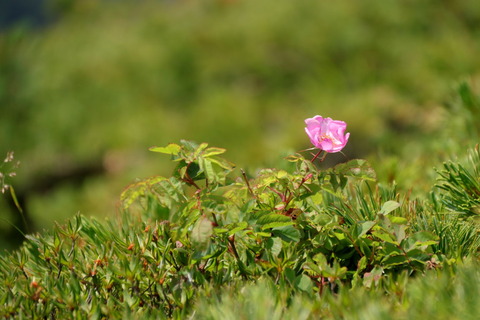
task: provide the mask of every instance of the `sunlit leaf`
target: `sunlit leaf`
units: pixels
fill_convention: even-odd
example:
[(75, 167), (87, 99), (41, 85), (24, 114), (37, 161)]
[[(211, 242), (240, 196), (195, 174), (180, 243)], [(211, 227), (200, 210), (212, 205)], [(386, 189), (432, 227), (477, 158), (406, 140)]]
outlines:
[(392, 211), (400, 207), (400, 204), (398, 202), (394, 201), (388, 201), (383, 204), (379, 213), (386, 215)]
[(283, 215), (274, 213), (269, 213), (271, 214), (266, 214), (262, 215), (257, 221), (257, 224), (262, 226), (262, 230), (264, 230), (270, 228), (280, 227), (289, 225), (293, 224), (292, 220), (288, 217)]
[(201, 143), (196, 149), (194, 153), (194, 158), (200, 157), (198, 156), (208, 147), (208, 143)]
[(227, 149), (215, 147), (211, 147), (204, 150), (204, 152), (202, 154), (203, 157), (209, 157), (225, 153)]
[(155, 147), (157, 146), (151, 147), (150, 146), (149, 151), (163, 153), (165, 154), (178, 155), (181, 150), (181, 146), (177, 144), (171, 143), (164, 147)]

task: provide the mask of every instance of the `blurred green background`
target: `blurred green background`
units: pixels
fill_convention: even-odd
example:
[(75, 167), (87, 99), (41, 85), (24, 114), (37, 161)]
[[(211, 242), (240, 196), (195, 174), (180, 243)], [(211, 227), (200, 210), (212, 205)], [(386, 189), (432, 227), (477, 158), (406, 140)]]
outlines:
[[(88, 215), (114, 215), (121, 189), (134, 179), (156, 174), (169, 174), (172, 167), (168, 160), (147, 151), (148, 147), (187, 139), (227, 148), (226, 156), (240, 167), (251, 169), (279, 164), (286, 154), (311, 147), (304, 131), (304, 119), (318, 114), (346, 121), (351, 137), (344, 155), (336, 154), (328, 158), (333, 162), (359, 157), (369, 158), (375, 165), (380, 179), (412, 187), (431, 186), (435, 178), (426, 167), (437, 162), (430, 155), (431, 150), (444, 151), (446, 157), (464, 147), (456, 135), (463, 124), (446, 128), (455, 109), (443, 107), (455, 105), (454, 88), (460, 80), (467, 79), (474, 88), (480, 74), (480, 7), (477, 0), (453, 1), (396, 1), (228, 0), (182, 1), (8, 0), (0, 5), (0, 157), (12, 149), (21, 164), (13, 183), (28, 219), (29, 232), (46, 228), (79, 212)], [(23, 222), (6, 195), (0, 198), (0, 247), (11, 247), (21, 242), (21, 234), (12, 225), (25, 230)]]

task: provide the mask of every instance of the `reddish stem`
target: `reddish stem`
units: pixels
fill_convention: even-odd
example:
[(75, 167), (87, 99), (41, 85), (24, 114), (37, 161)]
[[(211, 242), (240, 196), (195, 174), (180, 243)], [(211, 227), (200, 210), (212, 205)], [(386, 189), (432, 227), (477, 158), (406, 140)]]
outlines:
[(323, 150), (320, 149), (318, 153), (312, 158), (311, 162), (313, 163), (318, 157), (322, 152)]

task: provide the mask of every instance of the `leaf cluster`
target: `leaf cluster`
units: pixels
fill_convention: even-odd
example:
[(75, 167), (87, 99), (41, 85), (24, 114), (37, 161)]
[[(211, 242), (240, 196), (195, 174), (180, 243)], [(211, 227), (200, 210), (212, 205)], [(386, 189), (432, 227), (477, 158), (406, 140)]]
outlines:
[[(430, 270), (450, 269), (465, 256), (477, 259), (480, 242), (477, 226), (468, 220), (453, 219), (443, 214), (442, 200), (425, 203), (400, 197), (394, 186), (385, 187), (376, 182), (374, 171), (365, 160), (353, 160), (322, 171), (300, 154), (289, 156), (290, 170), (267, 168), (250, 175), (243, 171), (238, 172), (231, 163), (219, 156), (226, 150), (186, 141), (164, 147), (152, 147), (151, 151), (169, 154), (177, 164), (171, 177), (156, 176), (130, 184), (121, 195), (122, 219), (104, 223), (78, 216), (63, 226), (58, 225), (50, 234), (30, 236), (20, 250), (0, 256), (1, 281), (0, 296), (2, 317), (39, 317), (58, 318), (71, 317), (108, 318), (131, 317), (180, 318), (195, 313), (203, 297), (221, 297), (222, 288), (242, 288), (249, 283), (263, 283), (277, 291), (278, 300), (290, 305), (294, 299), (304, 297), (313, 305), (320, 299), (345, 295), (348, 290), (379, 290), (383, 292), (404, 292), (403, 283), (413, 276), (423, 274)], [(441, 198), (447, 203), (451, 192)]]

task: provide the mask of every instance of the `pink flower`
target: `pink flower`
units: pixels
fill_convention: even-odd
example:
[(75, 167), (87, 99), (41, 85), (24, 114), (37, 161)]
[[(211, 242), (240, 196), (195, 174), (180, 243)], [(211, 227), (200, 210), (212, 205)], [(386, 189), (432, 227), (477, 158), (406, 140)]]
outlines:
[(350, 133), (345, 134), (346, 126), (347, 126), (345, 122), (322, 117), (317, 115), (316, 117), (305, 119), (306, 126), (305, 130), (311, 141), (314, 146), (329, 153), (335, 153), (341, 151), (345, 146), (347, 144)]

